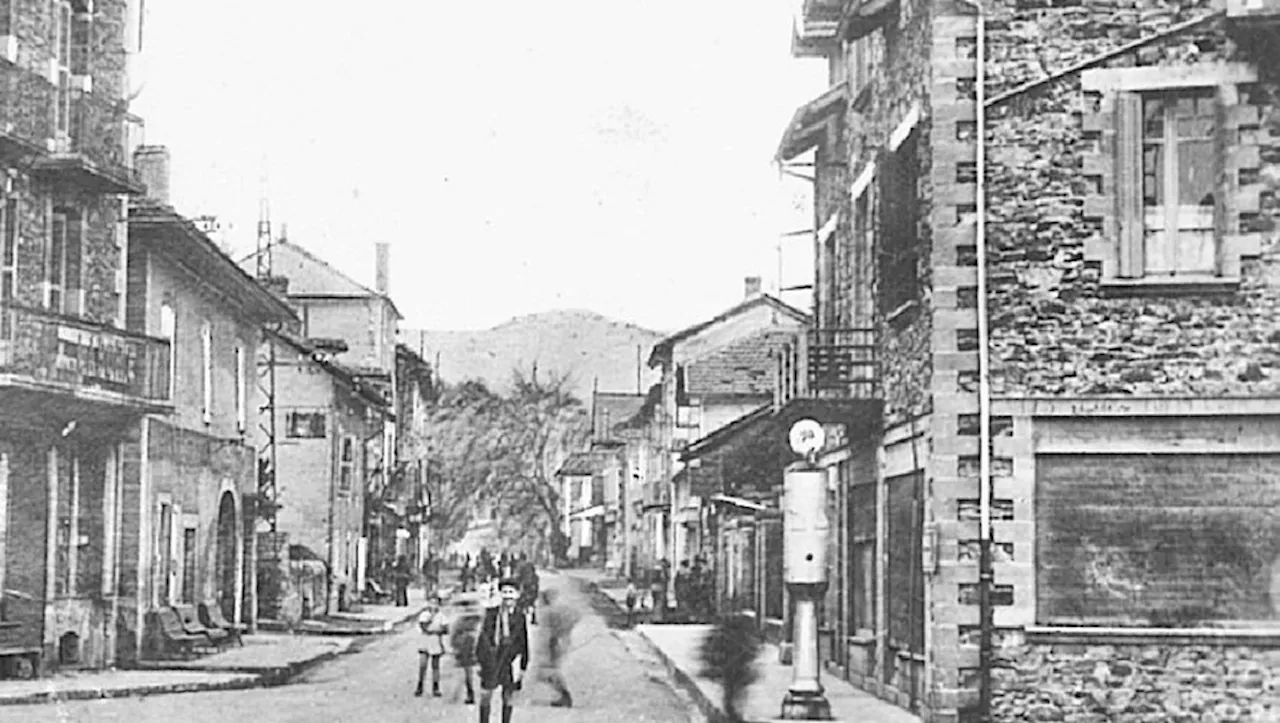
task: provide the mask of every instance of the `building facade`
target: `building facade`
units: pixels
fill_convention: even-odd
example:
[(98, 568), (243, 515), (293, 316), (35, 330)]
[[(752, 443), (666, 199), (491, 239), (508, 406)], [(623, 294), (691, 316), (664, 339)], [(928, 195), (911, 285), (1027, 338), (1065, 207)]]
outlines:
[[(240, 262), (247, 270), (264, 266), (302, 322), (297, 336), (325, 348), (328, 358), (348, 374), (357, 375), (365, 388), (380, 390), (393, 414), (398, 401), (396, 337), (401, 315), (389, 295), (390, 261), (388, 244), (376, 243), (375, 288), (366, 287), (299, 245), (280, 239)], [(399, 533), (406, 524), (407, 505), (384, 505), (397, 465), (396, 424), (382, 426), (380, 439), (362, 440), (361, 457), (369, 459), (370, 475), (364, 490), (365, 529), (362, 533), (361, 577), (366, 569), (380, 569), (396, 561), (396, 555), (408, 547)], [(365, 586), (362, 576), (357, 586)]]
[[(1018, 720), (1088, 711), (1112, 720), (1140, 720), (1144, 709), (1174, 721), (1225, 708), (1264, 716), (1274, 684), (1276, 523), (1274, 337), (1273, 87), (1275, 7), (1201, 3), (1165, 8), (1012, 1), (980, 4), (871, 3), (806, 1), (794, 50), (827, 61), (832, 89), (798, 111), (778, 152), (783, 162), (812, 162), (815, 171), (815, 326), (803, 340), (786, 399), (844, 428), (846, 444), (821, 459), (833, 477), (835, 529), (824, 657), (833, 670), (931, 720)], [(848, 371), (829, 389), (817, 358), (839, 359)], [(1193, 683), (1179, 672), (1194, 664), (1207, 672)], [(1237, 696), (1229, 680), (1257, 680)], [(1089, 655), (1106, 650), (1101, 669)]]
[(100, 2), (0, 3), (0, 168), (0, 409), (0, 569), (0, 663), (10, 675), (25, 676), (60, 667), (100, 667), (115, 663), (119, 597), (127, 592), (114, 543), (123, 521), (138, 510), (122, 494), (122, 482), (136, 448), (142, 416), (169, 410), (169, 342), (125, 329), (127, 227), (125, 198), (144, 189), (132, 167), (131, 148), (142, 124), (127, 111), (130, 86), (127, 67), (139, 48), (140, 9), (135, 2), (107, 0)]
[(246, 512), (246, 500), (257, 493), (254, 394), (256, 379), (254, 355), (263, 328), (297, 321), (288, 306), (254, 281), (189, 220), (179, 215), (167, 203), (169, 152), (160, 146), (143, 146), (135, 153), (136, 165), (150, 191), (129, 205), (126, 328), (136, 333), (166, 339), (172, 349), (167, 372), (173, 409), (170, 414), (147, 416), (140, 431), (136, 475), (132, 463), (121, 487), (126, 500), (138, 499), (139, 516), (126, 516), (119, 530), (121, 575), (136, 594), (120, 598), (122, 656), (148, 653), (147, 611), (174, 604), (218, 604), (227, 620), (241, 622), (256, 608), (253, 591), (254, 518)]
[[(772, 402), (774, 394), (776, 365), (775, 354), (808, 323), (809, 315), (759, 291), (759, 278), (747, 279), (745, 300), (716, 317), (673, 334), (655, 345), (649, 358), (649, 367), (662, 369), (654, 406), (645, 409), (660, 471), (650, 478), (654, 484), (667, 485), (669, 506), (650, 505), (650, 528), (665, 554), (655, 556), (668, 561), (673, 572), (679, 570), (681, 563), (713, 555), (713, 537), (707, 520), (711, 507), (704, 500), (704, 490), (693, 485), (694, 477), (686, 473), (679, 453), (690, 443)], [(670, 598), (674, 600), (674, 576), (670, 576)], [(651, 496), (660, 501), (661, 492)]]

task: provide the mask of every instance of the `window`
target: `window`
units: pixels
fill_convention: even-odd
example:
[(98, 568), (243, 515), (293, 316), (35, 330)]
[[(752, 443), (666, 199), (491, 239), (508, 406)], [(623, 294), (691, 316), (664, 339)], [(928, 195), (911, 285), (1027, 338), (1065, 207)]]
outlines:
[(849, 629), (855, 633), (875, 631), (876, 559), (876, 486), (872, 484), (862, 484), (849, 487), (848, 499), (850, 524), (849, 537), (850, 544), (849, 565)]
[(201, 333), (202, 367), (201, 373), (203, 398), (202, 409), (202, 417), (205, 424), (211, 424), (213, 413), (213, 338), (211, 325), (207, 323), (202, 326)]
[(286, 433), (288, 438), (326, 438), (326, 417), (324, 412), (288, 412), (286, 419)]
[(1144, 274), (1190, 274), (1213, 275), (1215, 271), (1215, 202), (1218, 167), (1215, 145), (1217, 106), (1216, 89), (1204, 88), (1147, 93), (1140, 96), (1142, 119), (1142, 158), (1143, 238), (1141, 267)]
[(1099, 266), (1106, 293), (1197, 293), (1234, 291), (1241, 276), (1241, 258), (1259, 254), (1261, 231), (1250, 219), (1264, 204), (1258, 128), (1263, 124), (1256, 94), (1249, 89), (1259, 80), (1256, 65), (1236, 62), (1202, 62), (1180, 67), (1175, 74), (1162, 65), (1084, 70), (1080, 79), (1084, 98), (1082, 163), (1086, 180), (1085, 220), (1094, 230), (1084, 243), (1085, 260)]
[(351, 491), (354, 477), (356, 462), (356, 442), (354, 437), (347, 436), (342, 438), (339, 463), (339, 489), (342, 493)]
[[(0, 207), (0, 259), (0, 308), (12, 302), (16, 294), (17, 250), (18, 242), (17, 235), (18, 199), (9, 198)], [(8, 339), (11, 333), (11, 320), (8, 312), (0, 309), (0, 342)]]
[(157, 606), (170, 604), (173, 600), (172, 595), (175, 570), (175, 566), (172, 551), (174, 513), (172, 505), (167, 502), (160, 502), (158, 533), (155, 544), (156, 574), (157, 586), (155, 586), (156, 596), (154, 602)]
[(56, 313), (79, 314), (81, 305), (81, 241), (80, 236), (81, 226), (78, 215), (65, 210), (56, 210), (51, 217), (49, 242), (46, 249), (45, 268), (45, 307)]
[(177, 346), (176, 313), (174, 307), (166, 302), (161, 304), (160, 313), (160, 336), (169, 341), (169, 357), (168, 384), (169, 398), (174, 399), (177, 373)]
[(182, 556), (183, 561), (181, 589), (183, 602), (189, 604), (195, 604), (197, 570), (196, 551), (196, 537), (197, 529), (192, 526), (185, 526), (183, 531), (182, 544)]
[(238, 344), (235, 348), (234, 354), (235, 358), (235, 367), (234, 371), (235, 381), (235, 402), (237, 431), (243, 433), (247, 426), (247, 416), (246, 381), (245, 350), (243, 346)]
[(880, 222), (879, 247), (879, 300), (882, 314), (889, 315), (901, 310), (905, 305), (916, 300), (919, 290), (918, 267), (919, 244), (918, 240), (919, 200), (918, 187), (919, 165), (917, 149), (918, 131), (912, 130), (896, 150), (884, 152), (879, 181)]
[(70, 132), (70, 117), (72, 18), (70, 2), (58, 1), (55, 6), (54, 15), (54, 39), (56, 51), (57, 77), (56, 128), (59, 134), (65, 136)]

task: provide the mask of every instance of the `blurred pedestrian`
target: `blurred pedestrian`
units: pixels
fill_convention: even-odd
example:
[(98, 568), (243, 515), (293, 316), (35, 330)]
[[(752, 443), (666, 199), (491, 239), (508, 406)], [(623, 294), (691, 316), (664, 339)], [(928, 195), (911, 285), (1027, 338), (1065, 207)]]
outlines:
[(556, 691), (558, 697), (550, 703), (554, 707), (572, 707), (572, 698), (560, 669), (564, 658), (568, 651), (572, 632), (580, 617), (578, 610), (567, 603), (557, 589), (548, 589), (542, 593), (543, 611), (543, 623), (539, 628), (539, 653), (538, 657), (539, 677)]
[(667, 589), (668, 579), (667, 575), (668, 565), (664, 559), (655, 571), (651, 584), (651, 595), (653, 603), (653, 613), (655, 621), (667, 622)]
[(438, 598), (433, 597), (418, 618), (419, 627), (426, 637), (419, 650), (420, 655), (419, 668), (415, 696), (423, 696), (425, 676), (428, 666), (432, 669), (432, 697), (441, 697), (440, 682), (440, 661), (445, 651), (445, 638), (449, 629), (448, 620)]
[(510, 578), (499, 581), (501, 604), (486, 611), (476, 645), (476, 657), (480, 670), (481, 695), (479, 709), (481, 723), (489, 723), (492, 697), (495, 689), (501, 687), (502, 723), (511, 723), (515, 692), (521, 688), (524, 673), (529, 664), (529, 650), (525, 617), (517, 605), (521, 589), (517, 580)]
[(450, 645), (457, 666), (463, 671), (466, 695), (465, 704), (475, 704), (475, 694), (473, 682), (473, 670), (476, 665), (477, 630), (482, 620), (478, 610), (461, 612), (450, 624)]
[(537, 625), (537, 603), (540, 583), (536, 568), (533, 563), (523, 559), (523, 555), (517, 566), (517, 575), (521, 588), (520, 605), (528, 614), (530, 624)]
[(761, 645), (760, 635), (752, 618), (741, 614), (732, 614), (719, 619), (703, 640), (700, 650), (703, 676), (720, 683), (723, 694), (722, 706), (727, 720), (736, 723), (742, 721), (739, 705), (745, 691), (756, 678), (755, 661)]

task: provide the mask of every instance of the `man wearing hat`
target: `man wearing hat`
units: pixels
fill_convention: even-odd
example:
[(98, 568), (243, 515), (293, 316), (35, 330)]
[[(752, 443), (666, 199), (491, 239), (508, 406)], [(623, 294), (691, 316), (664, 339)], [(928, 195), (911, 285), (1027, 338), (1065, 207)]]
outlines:
[(513, 694), (520, 689), (529, 661), (528, 639), (525, 615), (518, 605), (521, 584), (513, 578), (504, 578), (499, 584), (500, 603), (486, 611), (476, 646), (476, 656), (479, 666), (481, 690), (479, 709), (481, 723), (489, 723), (492, 695), (495, 688), (502, 687), (502, 723), (511, 723)]

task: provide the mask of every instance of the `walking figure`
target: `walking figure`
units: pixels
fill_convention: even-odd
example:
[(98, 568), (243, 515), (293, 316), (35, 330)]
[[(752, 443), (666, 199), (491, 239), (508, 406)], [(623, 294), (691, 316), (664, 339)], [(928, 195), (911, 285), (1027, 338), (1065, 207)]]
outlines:
[(517, 572), (521, 587), (520, 606), (528, 612), (530, 624), (537, 625), (537, 603), (539, 590), (539, 578), (535, 567), (533, 563), (523, 559), (523, 555), (517, 568)]
[(629, 628), (634, 627), (636, 607), (639, 601), (639, 592), (633, 579), (628, 579), (625, 595), (625, 603), (627, 614), (627, 624)]
[(548, 589), (542, 593), (543, 609), (543, 623), (540, 627), (539, 677), (556, 691), (558, 696), (550, 705), (554, 707), (572, 707), (572, 698), (560, 669), (564, 657), (569, 651), (571, 633), (579, 618), (578, 612), (564, 602), (558, 591), (554, 589)]
[(452, 623), (450, 627), (450, 645), (452, 649), (456, 664), (463, 672), (466, 696), (465, 703), (470, 705), (475, 703), (475, 694), (473, 682), (473, 670), (477, 663), (476, 655), (477, 639), (477, 631), (481, 618), (478, 612), (466, 611), (458, 616)]
[(407, 592), (411, 577), (410, 567), (407, 559), (403, 556), (399, 556), (392, 570), (392, 574), (395, 590), (395, 605), (398, 607), (404, 607), (408, 606)]
[(524, 674), (529, 662), (528, 639), (524, 613), (517, 607), (521, 589), (517, 580), (509, 578), (499, 581), (501, 600), (499, 606), (487, 609), (476, 645), (476, 656), (480, 669), (481, 696), (478, 709), (481, 723), (489, 723), (491, 702), (494, 690), (501, 687), (502, 723), (511, 723), (514, 693), (521, 688)]
[(426, 637), (419, 650), (420, 656), (419, 668), (415, 696), (423, 696), (425, 673), (430, 666), (432, 675), (432, 697), (441, 697), (440, 682), (440, 662), (445, 650), (445, 637), (449, 629), (448, 621), (438, 598), (434, 598), (418, 619), (419, 626)]

